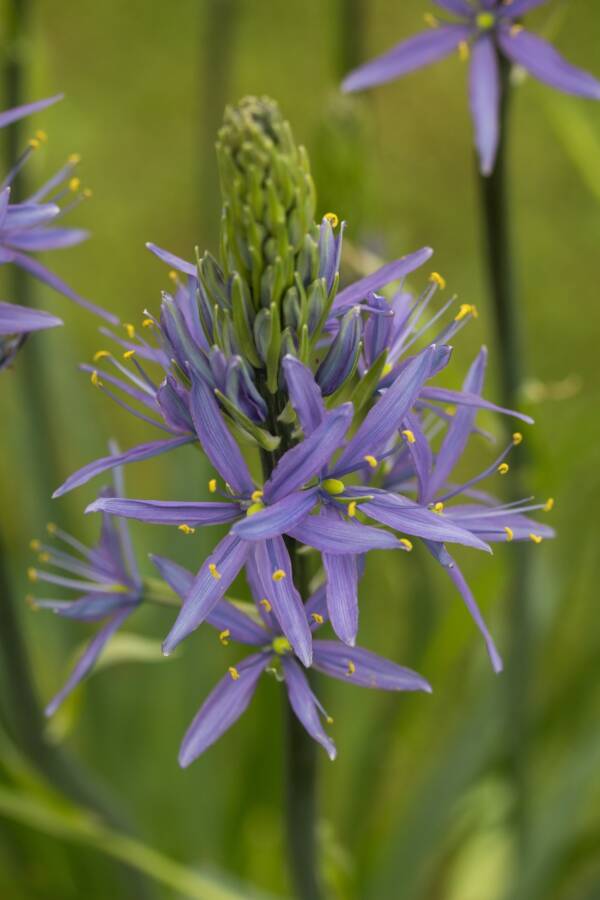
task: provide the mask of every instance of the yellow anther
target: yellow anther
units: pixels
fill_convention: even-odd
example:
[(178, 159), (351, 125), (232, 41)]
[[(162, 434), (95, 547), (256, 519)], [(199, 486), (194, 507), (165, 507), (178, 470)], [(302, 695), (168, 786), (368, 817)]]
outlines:
[(28, 579), (32, 582), (36, 582), (38, 577), (38, 575), (37, 570), (33, 567), (29, 567), (27, 570), (27, 575)]
[(229, 629), (223, 629), (219, 634), (219, 640), (222, 645), (226, 647), (229, 643), (229, 640), (231, 633)]
[(176, 284), (178, 280), (178, 273), (174, 270), (170, 270), (168, 274), (169, 279)]
[(32, 539), (29, 545), (31, 550), (35, 552), (39, 550), (41, 546), (41, 542), (37, 539)]
[(240, 676), (239, 672), (236, 667), (232, 666), (228, 667), (228, 672), (231, 677), (233, 681), (235, 681), (239, 680)]
[(136, 353), (136, 349), (132, 349), (125, 351), (123, 354), (123, 358), (127, 360), (132, 358)]
[(98, 372), (95, 370), (91, 372), (90, 378), (91, 382), (95, 387), (99, 387), (102, 386), (102, 382), (100, 379)]
[(407, 551), (409, 551), (409, 552), (413, 549), (413, 545), (411, 541), (409, 539), (405, 538), (400, 538), (399, 541), (402, 545), (406, 547)]
[(93, 361), (96, 362), (111, 355), (109, 351), (105, 350), (98, 350), (93, 356)]
[(323, 624), (324, 620), (324, 618), (321, 614), (317, 613), (313, 613), (312, 612), (311, 617), (316, 624)]
[(497, 468), (498, 474), (502, 475), (506, 474), (509, 470), (509, 464), (505, 462), (502, 462)]
[(264, 493), (262, 490), (256, 489), (258, 490), (253, 491), (251, 495), (251, 498), (253, 502), (258, 502), (263, 497)]
[(417, 441), (412, 430), (408, 429), (404, 429), (401, 433), (406, 439), (408, 443), (413, 444)]
[(540, 535), (534, 533), (530, 533), (529, 536), (530, 540), (537, 544), (541, 543), (543, 539)]
[(209, 563), (209, 570), (212, 577), (216, 580), (220, 580), (222, 576), (221, 577), (221, 573), (218, 570), (216, 564), (212, 563)]
[(286, 574), (284, 570), (280, 569), (276, 569), (272, 574), (272, 580), (276, 582), (278, 582), (286, 578)]
[(435, 503), (434, 503), (432, 508), (435, 513), (440, 514), (443, 512), (444, 506), (443, 502), (439, 501)]
[(74, 177), (69, 180), (68, 184), (69, 190), (73, 192), (77, 192), (81, 186), (81, 182), (78, 177)]
[(81, 155), (77, 153), (74, 153), (68, 156), (67, 162), (71, 164), (72, 165), (76, 165), (80, 163), (81, 159)]
[(453, 417), (456, 413), (456, 407), (452, 406), (447, 406), (444, 411), (445, 411), (446, 415)]
[(135, 336), (135, 328), (133, 324), (129, 323), (123, 323), (123, 327), (125, 330), (129, 339), (133, 339)]
[(543, 511), (546, 512), (550, 512), (553, 508), (555, 503), (554, 498), (550, 497), (546, 502), (543, 507)]
[(187, 535), (194, 534), (196, 529), (184, 523), (183, 523), (178, 526), (178, 530)]
[(48, 136), (46, 132), (42, 130), (38, 130), (35, 132), (35, 136), (40, 142), (44, 143), (48, 141)]
[(215, 493), (217, 489), (217, 480), (213, 478), (209, 480), (208, 485), (208, 489), (210, 493)]
[(46, 524), (46, 528), (47, 532), (52, 535), (56, 533), (57, 529), (56, 523), (50, 522)]
[(470, 51), (469, 44), (465, 41), (461, 41), (458, 46), (458, 50), (460, 61), (464, 62), (468, 61), (470, 56)]
[(82, 192), (82, 196), (86, 199), (91, 199), (93, 196), (93, 190), (87, 187), (85, 188), (84, 188)]
[(523, 435), (519, 432), (515, 432), (512, 436), (512, 443), (516, 446), (522, 443), (523, 439)]
[(25, 597), (25, 602), (32, 610), (37, 611), (39, 608), (33, 595), (27, 594)]
[(337, 215), (333, 212), (329, 212), (324, 215), (325, 219), (331, 224), (332, 228), (336, 228), (339, 223), (339, 219)]
[(247, 516), (252, 516), (261, 511), (265, 508), (263, 503), (260, 501), (258, 501), (247, 508), (246, 513)]
[(43, 552), (38, 555), (38, 561), (44, 563), (45, 563), (49, 562), (50, 558), (50, 554), (47, 552)]
[(387, 362), (384, 366), (382, 370), (382, 377), (386, 376), (392, 371), (393, 367), (392, 363)]
[(475, 306), (471, 304), (461, 304), (458, 312), (454, 320), (456, 321), (460, 321), (470, 314), (474, 318), (478, 318), (478, 312)]
[(504, 526), (504, 530), (506, 534), (507, 541), (512, 541), (514, 537), (514, 533), (512, 529), (508, 526)]
[(356, 667), (353, 661), (349, 660), (348, 662), (347, 669), (347, 675), (351, 676), (351, 675), (355, 673), (356, 669)]
[(522, 30), (523, 32), (523, 26), (516, 24), (514, 24), (510, 29), (509, 33), (510, 33), (511, 38), (517, 36)]
[(279, 655), (283, 655), (291, 651), (291, 645), (289, 641), (286, 637), (282, 636), (278, 636), (273, 639), (272, 643), (272, 647), (275, 653)]
[(438, 285), (441, 289), (445, 289), (446, 285), (446, 280), (437, 272), (432, 272), (429, 277), (429, 281)]
[(355, 517), (357, 509), (357, 501), (352, 500), (348, 505), (348, 514), (350, 518)]
[(437, 28), (439, 25), (439, 21), (433, 14), (429, 13), (425, 13), (423, 18), (427, 26), (433, 28)]
[(156, 326), (155, 325), (155, 323), (153, 319), (149, 317), (147, 317), (142, 320), (142, 327), (148, 328)]
[(345, 489), (345, 485), (343, 481), (335, 478), (329, 478), (322, 481), (322, 487), (328, 494), (333, 495), (338, 495), (343, 493)]
[(364, 461), (372, 468), (375, 469), (378, 465), (378, 461), (375, 456), (367, 454), (368, 455), (363, 456)]
[(267, 613), (271, 612), (272, 608), (272, 606), (268, 599), (264, 598), (262, 600), (261, 598), (259, 605), (261, 605)]
[(327, 715), (325, 720), (327, 724), (331, 725), (332, 724), (334, 723), (334, 720), (331, 716)]
[(40, 142), (39, 140), (35, 138), (31, 138), (28, 142), (29, 149), (36, 150), (40, 147)]

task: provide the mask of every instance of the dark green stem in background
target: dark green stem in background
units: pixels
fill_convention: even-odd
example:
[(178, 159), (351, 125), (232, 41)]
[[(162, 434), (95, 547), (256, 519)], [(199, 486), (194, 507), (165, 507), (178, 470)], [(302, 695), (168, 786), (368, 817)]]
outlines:
[[(522, 372), (521, 360), (522, 340), (516, 295), (512, 245), (514, 223), (510, 214), (507, 168), (508, 112), (510, 100), (509, 65), (502, 59), (501, 64), (502, 98), (500, 118), (501, 124), (501, 137), (494, 171), (489, 177), (479, 176), (485, 233), (487, 266), (496, 330), (502, 405), (518, 409)], [(529, 731), (529, 681), (532, 646), (532, 631), (528, 591), (529, 569), (529, 548), (523, 544), (514, 544), (510, 552), (508, 587), (510, 634), (504, 681), (506, 692), (506, 727), (508, 760), (515, 793), (514, 813), (519, 853), (522, 859), (527, 852), (529, 826), (528, 779)], [(510, 500), (524, 497), (522, 473), (523, 450), (520, 446), (513, 452)]]
[(366, 18), (366, 0), (337, 0), (338, 12), (338, 26), (337, 31), (339, 72), (342, 78), (363, 61), (363, 46), (365, 38)]

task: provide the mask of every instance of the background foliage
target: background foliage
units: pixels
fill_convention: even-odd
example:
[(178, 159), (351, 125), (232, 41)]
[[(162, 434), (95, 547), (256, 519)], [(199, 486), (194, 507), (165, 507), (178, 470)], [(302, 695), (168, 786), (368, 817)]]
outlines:
[[(505, 756), (511, 739), (505, 679), (494, 677), (471, 621), (444, 579), (425, 558), (372, 554), (362, 590), (361, 643), (422, 671), (436, 689), (431, 697), (388, 697), (326, 684), (326, 706), (333, 712), (339, 760), (322, 760), (322, 838), (333, 897), (406, 900), (589, 900), (600, 895), (600, 734), (598, 730), (600, 635), (594, 606), (599, 574), (600, 459), (597, 274), (600, 186), (600, 112), (597, 105), (564, 98), (528, 80), (516, 90), (510, 158), (522, 311), (528, 340), (523, 406), (538, 423), (526, 432), (532, 489), (556, 497), (557, 542), (529, 548), (534, 629), (528, 683), (518, 686), (529, 698), (530, 730), (521, 748), (526, 765), (525, 797), (530, 829), (525, 848), (514, 816), (516, 787)], [(35, 121), (50, 131), (50, 143), (28, 171), (39, 180), (74, 150), (83, 153), (82, 175), (95, 197), (72, 217), (93, 230), (93, 240), (52, 260), (55, 269), (82, 293), (137, 324), (145, 307), (157, 309), (167, 272), (143, 247), (150, 239), (189, 259), (194, 243), (215, 250), (219, 208), (213, 142), (224, 104), (250, 92), (274, 94), (313, 159), (321, 212), (332, 209), (349, 221), (348, 238), (390, 258), (428, 243), (436, 249), (435, 265), (465, 302), (477, 302), (481, 316), (458, 340), (453, 377), (458, 379), (482, 342), (491, 343), (491, 320), (482, 268), (473, 154), (461, 63), (456, 58), (349, 103), (336, 93), (343, 69), (421, 27), (422, 0), (289, 0), (178, 0), (160, 2), (38, 3), (24, 51), (29, 99), (64, 90), (68, 99)], [(162, 660), (156, 649), (172, 618), (168, 611), (140, 611), (128, 629), (151, 639), (122, 641), (109, 668), (94, 676), (50, 729), (93, 774), (132, 820), (139, 844), (105, 834), (98, 822), (52, 794), (4, 739), (0, 756), (0, 895), (11, 900), (130, 897), (130, 887), (114, 857), (128, 859), (161, 879), (152, 889), (159, 898), (253, 896), (250, 885), (279, 897), (287, 896), (280, 803), (282, 788), (280, 701), (276, 684), (263, 683), (249, 714), (192, 768), (180, 772), (175, 758), (182, 733), (210, 687), (234, 658), (204, 629), (174, 659)], [(70, 472), (101, 452), (112, 435), (125, 447), (145, 439), (149, 431), (97, 394), (76, 366), (103, 345), (92, 317), (36, 286), (38, 305), (63, 315), (67, 326), (30, 341), (0, 388), (0, 525), (18, 598), (27, 594), (28, 543), (49, 518), (91, 539), (99, 523), (81, 514), (97, 483), (52, 504), (46, 496)], [(84, 636), (81, 625), (30, 612), (23, 602), (21, 617), (41, 697), (53, 695)], [(186, 450), (132, 468), (126, 475), (131, 496), (200, 499), (209, 473), (196, 452)], [(568, 58), (599, 74), (600, 16), (595, 0), (570, 0), (536, 16)], [(503, 648), (507, 639), (506, 562), (511, 549), (500, 545), (493, 560), (462, 552), (466, 572)], [(215, 537), (140, 526), (134, 533), (139, 553), (162, 552), (195, 567)], [(25, 404), (26, 367), (35, 367), (45, 387), (48, 434)]]

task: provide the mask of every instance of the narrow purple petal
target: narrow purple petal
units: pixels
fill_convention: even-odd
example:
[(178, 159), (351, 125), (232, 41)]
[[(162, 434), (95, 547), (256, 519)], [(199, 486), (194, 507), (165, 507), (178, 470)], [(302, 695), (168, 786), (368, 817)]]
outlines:
[(46, 108), (63, 99), (63, 93), (58, 95), (28, 104), (15, 107), (0, 113), (0, 129), (29, 115), (33, 114)]
[(483, 175), (490, 175), (493, 170), (499, 141), (500, 121), (499, 116), (501, 89), (497, 51), (492, 36), (483, 34), (474, 41), (471, 50), (471, 60), (469, 77), (470, 89), (470, 106), (475, 129), (475, 140), (480, 162), (480, 169)]
[(223, 538), (200, 568), (174, 624), (163, 643), (163, 652), (167, 655), (185, 638), (195, 630), (207, 617), (221, 599), (243, 566), (251, 546), (232, 535), (228, 535)]
[(34, 600), (36, 608), (47, 608), (64, 618), (70, 618), (85, 621), (97, 621), (105, 618), (119, 608), (124, 606), (123, 594), (111, 593), (103, 594), (96, 593), (83, 596), (75, 601)]
[(430, 693), (432, 689), (428, 682), (416, 672), (396, 664), (360, 647), (348, 647), (336, 641), (315, 640), (313, 668), (340, 680), (365, 687), (391, 691), (424, 691)]
[(231, 485), (238, 493), (248, 495), (254, 491), (254, 485), (249, 470), (238, 446), (227, 427), (220, 409), (211, 388), (192, 371), (191, 413), (195, 428), (204, 451), (215, 468), (227, 483)]
[(282, 363), (291, 403), (296, 413), (305, 437), (309, 436), (322, 422), (326, 413), (321, 391), (315, 380), (311, 370), (293, 356), (286, 354)]
[(6, 241), (11, 247), (30, 252), (39, 252), (65, 248), (77, 245), (89, 237), (89, 232), (85, 229), (48, 227), (38, 230), (34, 230), (6, 236)]
[(285, 677), (285, 682), (289, 700), (295, 714), (310, 736), (324, 747), (330, 759), (334, 760), (336, 756), (335, 744), (327, 734), (322, 725), (316, 700), (307, 678), (305, 674), (295, 660), (285, 655), (282, 660)]
[(590, 74), (570, 64), (547, 42), (526, 30), (498, 29), (497, 38), (501, 48), (511, 61), (520, 65), (536, 78), (560, 91), (590, 99), (600, 100), (600, 82)]
[(46, 312), (0, 301), (0, 335), (21, 334), (59, 326), (63, 324), (62, 320)]
[(64, 686), (47, 705), (45, 709), (45, 715), (52, 716), (65, 699), (92, 669), (106, 644), (135, 608), (131, 606), (123, 609), (115, 614), (98, 632), (91, 641), (78, 661)]
[(90, 463), (80, 469), (68, 478), (53, 494), (53, 498), (57, 498), (73, 489), (86, 483), (94, 477), (117, 466), (128, 463), (135, 462), (151, 458), (194, 441), (194, 437), (186, 436), (173, 439), (142, 444), (121, 453), (101, 458)]
[(419, 250), (398, 259), (385, 265), (372, 274), (357, 281), (338, 293), (334, 301), (332, 308), (334, 312), (340, 312), (344, 309), (366, 299), (370, 293), (379, 290), (387, 285), (404, 277), (424, 264), (433, 255), (433, 250), (428, 247), (424, 247)]
[(533, 419), (529, 416), (514, 410), (507, 409), (490, 402), (475, 394), (462, 391), (457, 391), (441, 388), (424, 387), (421, 392), (420, 399), (428, 400), (450, 404), (472, 406), (498, 413), (512, 416), (521, 420), (528, 424), (533, 424)]
[(407, 450), (415, 470), (419, 487), (419, 502), (426, 502), (429, 490), (428, 486), (433, 464), (433, 456), (430, 444), (421, 427), (418, 417), (409, 412), (402, 423), (404, 428), (412, 432), (415, 441), (407, 442)]
[(183, 739), (179, 754), (179, 763), (184, 768), (188, 766), (237, 721), (247, 708), (254, 694), (259, 679), (270, 658), (270, 654), (261, 653), (249, 656), (235, 667), (238, 678), (234, 679), (229, 673), (224, 676), (209, 695), (192, 722)]
[(312, 638), (302, 600), (294, 584), (290, 557), (282, 537), (277, 537), (260, 543), (256, 546), (255, 557), (256, 566), (264, 592), (263, 597), (268, 600), (278, 621), (282, 631), (289, 641), (295, 653), (305, 666), (310, 666), (312, 659)]
[(304, 491), (296, 491), (258, 512), (242, 519), (232, 528), (232, 532), (245, 540), (252, 541), (262, 540), (283, 534), (303, 520), (309, 513), (317, 501), (318, 488), (314, 488)]
[(340, 447), (353, 418), (353, 408), (351, 403), (346, 403), (327, 413), (322, 423), (306, 438), (282, 456), (264, 487), (265, 500), (273, 502), (303, 486), (322, 471), (336, 450)]
[[(30, 228), (43, 224), (57, 217), (60, 212), (60, 207), (52, 203), (43, 204), (39, 203), (20, 203), (8, 207), (2, 230), (7, 232)], [(10, 240), (10, 235), (6, 235), (9, 242)]]
[(337, 636), (346, 644), (354, 646), (358, 629), (358, 574), (357, 557), (351, 554), (341, 555), (334, 555), (325, 553), (322, 558), (327, 580), (326, 594), (329, 617), (333, 628)]
[[(311, 596), (305, 604), (305, 612), (309, 621), (315, 614), (323, 618), (325, 622), (328, 618), (326, 590), (326, 584), (322, 584)], [(311, 629), (314, 630), (324, 624), (313, 619), (311, 623)]]
[(200, 525), (223, 524), (237, 519), (241, 514), (238, 504), (231, 502), (181, 502), (142, 500), (108, 497), (100, 497), (87, 506), (85, 513), (104, 511), (113, 515), (145, 522), (149, 524), (170, 525)]
[(458, 504), (446, 507), (446, 515), (462, 527), (471, 530), (483, 539), (491, 542), (518, 541), (531, 540), (531, 534), (544, 539), (552, 539), (555, 535), (554, 529), (524, 515), (510, 509), (498, 510), (477, 504)]
[(146, 247), (155, 255), (169, 266), (181, 272), (196, 278), (198, 273), (195, 265), (184, 260), (180, 257), (165, 250), (150, 242), (146, 242)]
[(386, 531), (354, 521), (334, 520), (320, 516), (310, 516), (301, 523), (288, 531), (290, 535), (302, 543), (315, 548), (323, 553), (334, 554), (351, 554), (364, 553), (373, 549), (403, 549), (396, 537)]

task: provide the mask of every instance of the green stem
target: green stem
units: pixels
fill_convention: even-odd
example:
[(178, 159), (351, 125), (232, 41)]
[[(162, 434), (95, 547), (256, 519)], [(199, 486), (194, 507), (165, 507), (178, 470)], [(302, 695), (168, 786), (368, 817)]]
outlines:
[[(508, 114), (510, 101), (509, 64), (501, 61), (502, 100), (500, 116), (501, 134), (495, 169), (489, 177), (479, 176), (485, 234), (489, 286), (492, 300), (499, 360), (501, 403), (508, 408), (517, 408), (522, 377), (521, 357), (522, 339), (516, 296), (512, 244), (512, 223), (509, 201), (507, 166)], [(529, 826), (528, 782), (530, 661), (532, 650), (532, 630), (528, 587), (529, 575), (529, 554), (526, 545), (517, 544), (511, 549), (508, 585), (510, 634), (504, 685), (506, 692), (506, 725), (508, 761), (515, 794), (514, 820), (521, 859), (527, 854)], [(524, 496), (522, 473), (524, 456), (522, 448), (517, 448), (512, 459), (511, 500)]]

